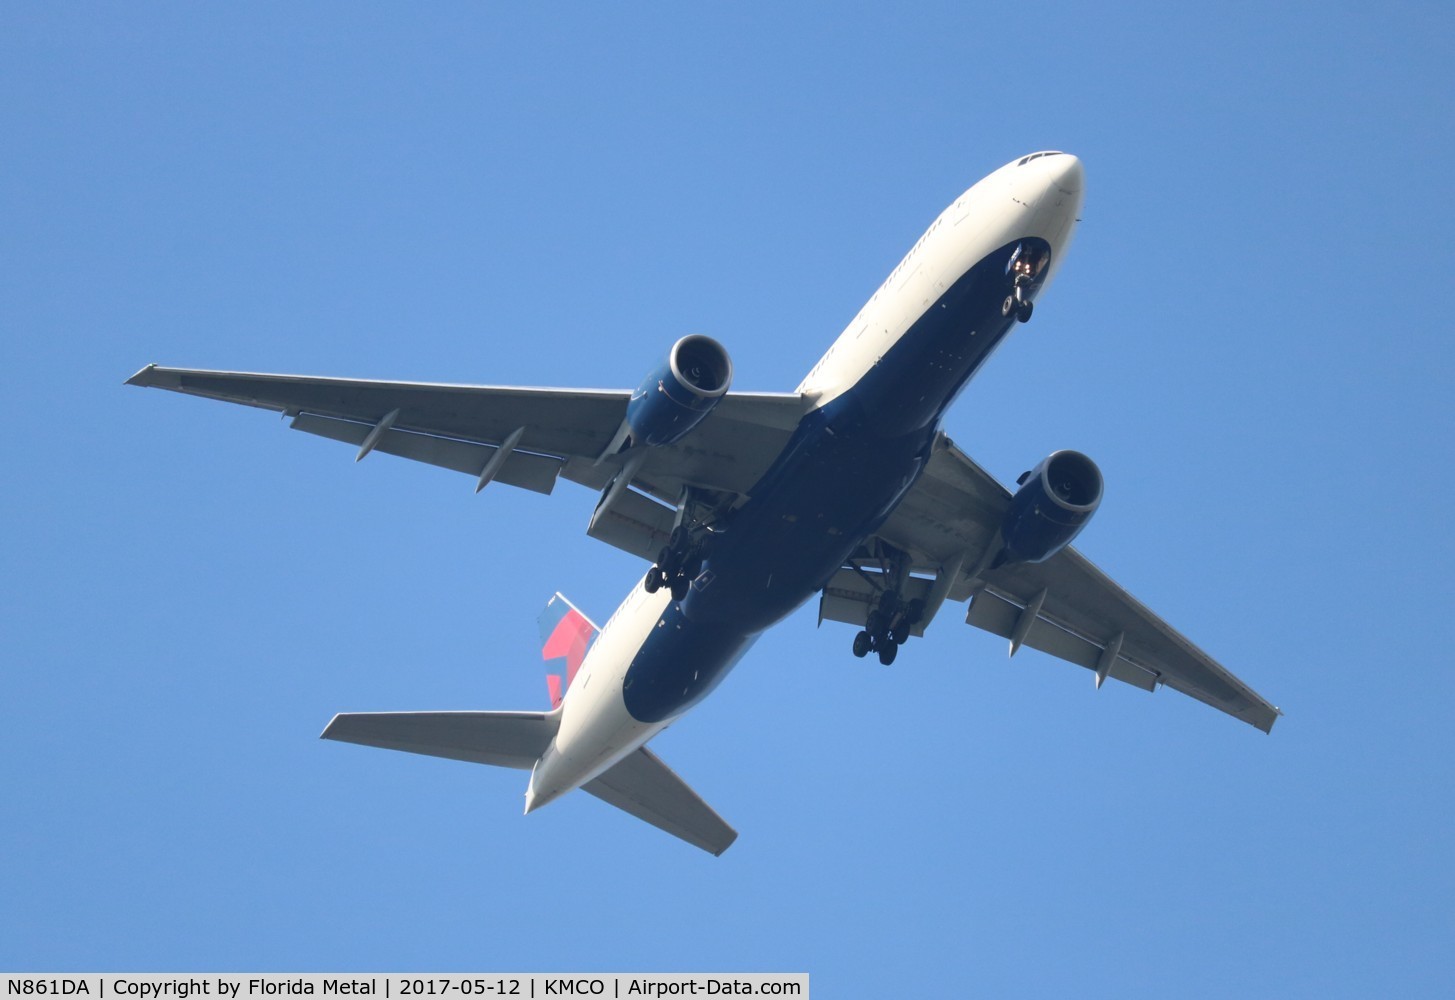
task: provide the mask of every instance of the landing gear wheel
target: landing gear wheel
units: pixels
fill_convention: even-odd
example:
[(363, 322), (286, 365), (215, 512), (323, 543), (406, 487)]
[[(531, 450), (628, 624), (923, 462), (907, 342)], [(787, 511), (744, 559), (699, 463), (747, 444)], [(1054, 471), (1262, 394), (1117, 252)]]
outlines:
[(895, 645), (902, 645), (906, 642), (910, 635), (908, 628), (893, 629), (889, 634), (890, 641)]
[(855, 637), (853, 641), (853, 653), (857, 658), (864, 658), (873, 647), (873, 643), (870, 634), (866, 631), (860, 631)]
[(1025, 300), (1019, 303), (1016, 309), (1016, 317), (1019, 322), (1024, 323), (1028, 322), (1031, 317), (1033, 309), (1033, 301)]
[(663, 575), (660, 569), (654, 564), (647, 572), (643, 583), (644, 589), (647, 593), (654, 593), (658, 591), (664, 582)]
[(670, 585), (671, 593), (673, 600), (679, 603), (684, 600), (688, 594), (690, 587), (690, 580), (685, 576), (679, 575), (672, 580)]
[(1016, 298), (1013, 294), (1007, 296), (1002, 303), (1002, 315), (1008, 317), (1016, 310), (1017, 304)]
[(898, 646), (892, 642), (881, 645), (877, 649), (878, 656), (881, 664), (885, 666), (891, 665), (895, 660), (898, 650)]

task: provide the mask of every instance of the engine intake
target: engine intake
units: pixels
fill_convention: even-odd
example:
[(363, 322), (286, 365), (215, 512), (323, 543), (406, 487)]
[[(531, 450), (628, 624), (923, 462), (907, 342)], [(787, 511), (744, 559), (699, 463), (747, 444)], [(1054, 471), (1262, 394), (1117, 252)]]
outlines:
[(732, 363), (725, 349), (716, 341), (704, 335), (689, 335), (675, 342), (665, 361), (650, 373), (633, 394), (628, 404), (626, 418), (632, 445), (658, 446), (674, 443), (685, 435), (702, 420), (728, 391), (733, 373)]
[(1038, 563), (1050, 558), (1071, 542), (1095, 513), (1103, 494), (1103, 479), (1097, 466), (1088, 456), (1075, 451), (1063, 450), (1052, 453), (1033, 470), (1020, 478), (1021, 486), (1013, 497), (1001, 530), (1004, 547), (995, 565), (1020, 562)]

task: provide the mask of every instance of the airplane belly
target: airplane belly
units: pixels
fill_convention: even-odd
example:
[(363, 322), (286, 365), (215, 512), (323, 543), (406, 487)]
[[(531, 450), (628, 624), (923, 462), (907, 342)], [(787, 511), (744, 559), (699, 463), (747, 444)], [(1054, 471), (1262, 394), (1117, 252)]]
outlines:
[(804, 418), (787, 447), (752, 491), (752, 496), (717, 536), (684, 602), (666, 603), (623, 678), (622, 698), (632, 719), (653, 723), (675, 718), (713, 690), (761, 632), (787, 616), (819, 591), (865, 539), (885, 520), (922, 471), (941, 414), (1016, 322), (1001, 314), (1007, 260), (1022, 240), (998, 248), (971, 267), (939, 296), (856, 384)]
[(810, 416), (758, 489), (718, 538), (683, 606), (685, 617), (692, 622), (734, 627), (744, 632), (760, 632), (788, 615), (820, 589), (864, 539), (883, 521), (919, 475), (929, 451), (931, 433), (917, 433), (886, 441), (872, 431), (841, 419), (849, 404), (846, 396), (843, 403)]
[(734, 622), (706, 622), (691, 620), (683, 610), (687, 602), (669, 604), (627, 670), (620, 695), (631, 718), (643, 723), (669, 723), (706, 697), (736, 664), (758, 638), (759, 632), (747, 632)]

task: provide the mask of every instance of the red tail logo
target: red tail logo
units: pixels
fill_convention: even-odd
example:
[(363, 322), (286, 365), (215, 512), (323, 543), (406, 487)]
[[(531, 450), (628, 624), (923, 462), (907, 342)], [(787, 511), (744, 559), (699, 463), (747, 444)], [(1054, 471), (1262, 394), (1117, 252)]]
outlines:
[(600, 629), (562, 595), (558, 592), (548, 603), (538, 619), (543, 642), (542, 657), (546, 661), (565, 660), (564, 678), (558, 673), (547, 674), (547, 681), (552, 710), (561, 704)]

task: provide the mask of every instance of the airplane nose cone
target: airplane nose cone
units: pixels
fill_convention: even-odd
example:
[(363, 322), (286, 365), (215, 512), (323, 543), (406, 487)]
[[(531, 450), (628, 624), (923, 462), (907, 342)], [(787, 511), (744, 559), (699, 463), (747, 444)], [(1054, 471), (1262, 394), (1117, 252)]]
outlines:
[(1056, 156), (1046, 157), (1044, 162), (1048, 171), (1050, 183), (1063, 192), (1069, 194), (1080, 193), (1084, 187), (1084, 169), (1078, 157), (1064, 153)]

